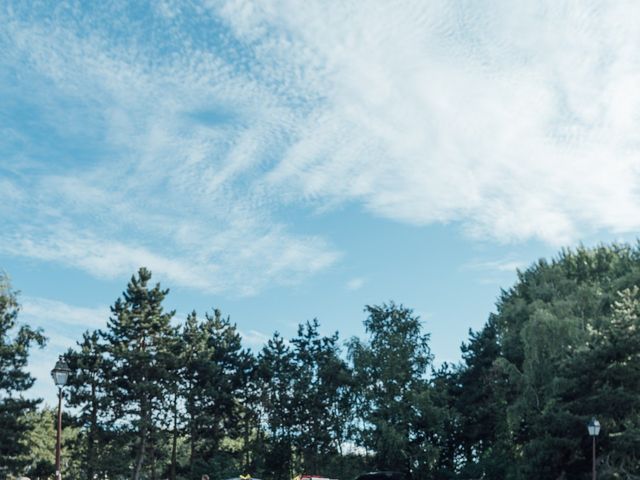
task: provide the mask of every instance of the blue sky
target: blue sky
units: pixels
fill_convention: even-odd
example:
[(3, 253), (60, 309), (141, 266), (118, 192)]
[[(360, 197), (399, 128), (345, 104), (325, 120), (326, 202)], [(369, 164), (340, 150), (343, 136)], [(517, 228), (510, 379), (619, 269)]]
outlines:
[(30, 367), (38, 380), (32, 393), (53, 401), (48, 373), (57, 356), (87, 329), (104, 327), (111, 306), (139, 265), (150, 267), (156, 280), (172, 289), (166, 303), (182, 317), (192, 309), (220, 308), (238, 324), (247, 345), (255, 350), (276, 330), (291, 337), (298, 322), (318, 317), (326, 334), (338, 329), (343, 339), (362, 333), (363, 305), (393, 300), (415, 309), (432, 335), (432, 348), (438, 362), (457, 360), (468, 329), (481, 327), (501, 290), (515, 282), (515, 271), (566, 246), (621, 240), (635, 242), (640, 222), (640, 58), (637, 2), (568, 2), (328, 1), (189, 1), (113, 2), (2, 2), (0, 18), (0, 264), (21, 292), (22, 320), (44, 328), (50, 339), (47, 349), (34, 353)]

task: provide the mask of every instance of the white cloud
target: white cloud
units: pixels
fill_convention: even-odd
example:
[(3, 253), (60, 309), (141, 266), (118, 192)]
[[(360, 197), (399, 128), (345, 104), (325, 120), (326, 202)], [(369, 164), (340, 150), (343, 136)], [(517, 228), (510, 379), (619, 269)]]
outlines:
[(213, 289), (217, 286), (206, 278), (208, 274), (212, 276), (215, 269), (212, 265), (208, 271), (198, 266), (160, 256), (144, 248), (115, 241), (106, 241), (91, 235), (74, 234), (61, 229), (48, 232), (50, 235), (29, 237), (25, 235), (8, 239), (2, 251), (16, 255), (21, 255), (42, 260), (56, 261), (85, 270), (99, 277), (112, 278), (133, 273), (141, 266), (147, 266), (159, 276), (181, 285), (186, 285), (197, 288)]
[[(34, 297), (20, 297), (21, 306), (20, 319), (25, 322), (43, 326), (58, 324), (62, 324), (87, 328), (101, 328), (105, 326), (110, 314), (110, 307), (101, 307), (89, 308), (72, 305), (56, 300)], [(35, 323), (30, 321), (35, 319)]]
[(354, 291), (361, 289), (364, 285), (365, 281), (365, 279), (361, 277), (357, 277), (349, 280), (346, 285), (347, 290)]
[(463, 266), (463, 268), (475, 270), (480, 270), (498, 272), (504, 272), (515, 273), (515, 271), (519, 269), (521, 270), (527, 266), (526, 262), (508, 257), (503, 259), (488, 261), (477, 261), (471, 262)]
[(515, 278), (516, 271), (522, 271), (527, 268), (530, 262), (522, 260), (512, 255), (508, 255), (503, 258), (493, 260), (479, 259), (470, 261), (462, 265), (460, 269), (474, 272), (475, 281), (483, 285), (488, 285), (499, 286), (504, 284), (505, 278), (510, 277)]
[(266, 344), (271, 337), (270, 336), (256, 330), (250, 330), (246, 331), (239, 331), (242, 338), (244, 345), (255, 348), (260, 348)]
[[(195, 52), (182, 59), (160, 58), (156, 69), (140, 61), (141, 50), (115, 47), (97, 30), (91, 37), (79, 39), (75, 30), (60, 27), (53, 34), (31, 19), (29, 25), (10, 21), (8, 30), (9, 42), (28, 59), (24, 64), (20, 55), (12, 57), (11, 67), (24, 69), (25, 83), (47, 80), (47, 91), (34, 91), (47, 128), (54, 128), (63, 143), (88, 142), (89, 160), (85, 166), (76, 161), (60, 175), (44, 167), (22, 189), (24, 193), (10, 208), (6, 218), (11, 226), (0, 235), (0, 252), (59, 262), (107, 278), (129, 275), (143, 264), (171, 283), (217, 293), (253, 294), (269, 283), (290, 284), (331, 266), (340, 254), (322, 237), (292, 233), (288, 227), (272, 216), (268, 195), (258, 195), (254, 170), (274, 142), (274, 130), (287, 128), (287, 116), (292, 117), (262, 85), (234, 71), (214, 53)], [(239, 122), (216, 125), (216, 117), (221, 112)], [(20, 192), (18, 181), (10, 183), (11, 191)], [(27, 169), (19, 170), (13, 177), (26, 177)], [(100, 131), (101, 141), (94, 141)]]
[[(247, 2), (231, 2), (224, 11), (240, 35), (262, 43), (270, 56), (278, 59), (277, 67), (289, 66), (291, 72), (302, 72), (303, 82), (318, 88), (323, 101), (296, 131), (296, 141), (269, 177), (273, 184), (292, 190), (291, 197), (301, 196), (360, 201), (376, 214), (415, 224), (457, 221), (472, 235), (504, 241), (538, 238), (553, 244), (564, 243), (592, 230), (634, 231), (640, 226), (638, 140), (640, 93), (632, 87), (640, 74), (640, 65), (632, 48), (639, 35), (633, 20), (639, 12), (636, 4), (597, 5), (585, 2), (566, 10), (553, 2), (538, 2), (527, 7), (503, 2), (475, 5), (444, 2), (364, 3), (360, 2), (314, 3), (297, 9), (294, 2), (272, 2), (260, 8), (246, 8)], [(285, 52), (273, 38), (292, 38)]]
[[(254, 293), (268, 285), (293, 283), (330, 267), (341, 257), (328, 238), (300, 233), (280, 212), (287, 208), (319, 210), (346, 202), (359, 202), (372, 214), (416, 225), (453, 221), (472, 236), (508, 242), (537, 238), (555, 245), (601, 229), (622, 234), (640, 228), (640, 89), (640, 65), (634, 47), (640, 39), (635, 23), (640, 7), (635, 3), (597, 4), (585, 1), (565, 9), (550, 1), (521, 5), (505, 2), (476, 5), (445, 2), (332, 2), (250, 1), (236, 0), (197, 5), (164, 2), (141, 13), (146, 19), (134, 28), (125, 16), (114, 24), (108, 10), (91, 12), (72, 22), (62, 9), (45, 12), (15, 4), (3, 20), (1, 86), (16, 118), (4, 125), (0, 119), (0, 152), (9, 166), (0, 183), (12, 203), (0, 206), (5, 227), (0, 235), (0, 252), (59, 262), (105, 277), (128, 275), (143, 263), (172, 283), (211, 292)], [(161, 36), (136, 27), (143, 24)]]

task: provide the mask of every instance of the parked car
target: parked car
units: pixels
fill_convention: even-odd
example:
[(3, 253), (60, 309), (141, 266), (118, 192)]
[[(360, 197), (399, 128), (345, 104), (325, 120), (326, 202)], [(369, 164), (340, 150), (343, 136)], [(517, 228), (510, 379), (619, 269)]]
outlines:
[(379, 472), (371, 472), (360, 475), (356, 480), (410, 480), (410, 475), (398, 472), (386, 471)]

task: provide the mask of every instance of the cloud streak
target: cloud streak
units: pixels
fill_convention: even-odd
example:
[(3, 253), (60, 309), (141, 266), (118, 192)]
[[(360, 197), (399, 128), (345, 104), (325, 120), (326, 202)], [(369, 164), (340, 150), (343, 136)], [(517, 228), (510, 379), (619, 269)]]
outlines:
[(350, 291), (356, 291), (360, 289), (364, 286), (365, 282), (365, 279), (361, 277), (357, 277), (350, 279), (346, 284), (346, 289)]
[(21, 303), (21, 311), (20, 315), (21, 321), (27, 319), (31, 324), (43, 326), (57, 324), (63, 324), (75, 327), (92, 328), (101, 328), (105, 326), (110, 314), (109, 307), (90, 308), (75, 306), (55, 300), (36, 297), (24, 297), (20, 299)]

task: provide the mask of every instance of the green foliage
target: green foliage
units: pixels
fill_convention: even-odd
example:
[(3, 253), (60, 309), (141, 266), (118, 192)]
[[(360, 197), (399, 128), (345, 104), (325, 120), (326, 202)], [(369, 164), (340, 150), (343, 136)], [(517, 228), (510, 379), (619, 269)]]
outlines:
[(293, 445), (295, 421), (295, 399), (293, 394), (296, 374), (296, 367), (293, 353), (285, 341), (279, 334), (275, 333), (262, 350), (258, 359), (258, 372), (261, 384), (262, 396), (262, 405), (269, 440), (264, 465), (265, 474), (278, 478), (291, 478), (295, 467), (293, 456)]
[(29, 450), (24, 441), (26, 435), (29, 431), (29, 423), (24, 420), (24, 416), (34, 411), (40, 400), (25, 399), (22, 394), (33, 385), (34, 379), (26, 370), (29, 351), (33, 344), (43, 347), (46, 341), (42, 332), (31, 328), (27, 325), (18, 325), (18, 319), (19, 305), (17, 299), (17, 293), (12, 290), (9, 280), (5, 274), (0, 273), (0, 440), (0, 466), (8, 473), (18, 474), (25, 465), (24, 459)]
[(109, 320), (107, 330), (104, 334), (106, 373), (108, 381), (104, 383), (108, 403), (113, 416), (112, 421), (119, 424), (126, 418), (126, 424), (122, 424), (122, 428), (129, 429), (132, 436), (132, 453), (134, 460), (132, 479), (139, 480), (145, 467), (151, 470), (151, 475), (155, 476), (157, 451), (155, 447), (162, 437), (160, 429), (166, 425), (167, 418), (164, 413), (167, 408), (167, 398), (165, 394), (170, 386), (172, 362), (175, 346), (176, 333), (170, 322), (175, 312), (164, 313), (162, 303), (169, 290), (163, 290), (158, 283), (150, 288), (151, 272), (141, 267), (137, 276), (133, 276), (122, 295), (111, 308), (112, 315)]
[(640, 373), (640, 291), (637, 285), (618, 292), (617, 298), (613, 303), (611, 315), (600, 320), (598, 328), (590, 328), (588, 341), (578, 349), (566, 363), (563, 372), (566, 377), (571, 379), (570, 388), (564, 388), (562, 399), (571, 413), (577, 417), (587, 417), (595, 411), (603, 426), (601, 468), (601, 478), (622, 478), (640, 470)]
[(107, 331), (86, 332), (77, 348), (68, 352), (67, 359), (74, 372), (69, 384), (70, 405), (77, 408), (76, 422), (83, 430), (76, 443), (76, 450), (81, 458), (82, 476), (89, 479), (97, 477), (122, 478), (174, 478), (199, 476), (205, 473), (229, 477), (237, 474), (244, 445), (240, 440), (244, 428), (250, 433), (258, 421), (255, 414), (247, 414), (243, 401), (248, 380), (254, 370), (252, 357), (242, 349), (240, 336), (235, 326), (217, 310), (200, 321), (195, 312), (189, 315), (183, 326), (176, 327), (170, 322), (174, 312), (165, 313), (162, 304), (168, 292), (157, 285), (149, 287), (150, 272), (142, 268), (131, 280), (121, 298), (114, 304)]
[(291, 340), (296, 370), (293, 389), (296, 428), (295, 447), (300, 456), (300, 470), (318, 472), (323, 468), (328, 459), (340, 452), (343, 444), (348, 439), (348, 431), (351, 421), (351, 406), (353, 395), (351, 373), (344, 360), (340, 358), (337, 332), (331, 336), (321, 336), (319, 332), (319, 322), (315, 320), (300, 325), (297, 336)]
[[(287, 479), (304, 472), (346, 479), (371, 469), (410, 471), (415, 479), (587, 480), (591, 467), (591, 443), (585, 423), (594, 415), (602, 424), (597, 456), (599, 479), (637, 479), (640, 468), (640, 249), (615, 245), (564, 251), (550, 261), (540, 260), (519, 274), (515, 286), (501, 292), (494, 315), (462, 345), (461, 364), (433, 367), (428, 334), (410, 309), (393, 303), (366, 307), (366, 339), (351, 338), (345, 359), (338, 334), (323, 336), (317, 319), (300, 325), (296, 336), (287, 341), (276, 332), (256, 357), (243, 348), (237, 327), (215, 309), (200, 319), (194, 311), (181, 326), (172, 324), (173, 312), (164, 312), (163, 303), (168, 291), (149, 284), (151, 273), (141, 268), (113, 307), (107, 330), (87, 333), (66, 357), (74, 373), (67, 388), (74, 418), (65, 417), (64, 460), (68, 476), (80, 478), (195, 479), (204, 473), (219, 479), (247, 473), (269, 479)], [(52, 471), (52, 411), (35, 411), (36, 403), (20, 397), (33, 381), (24, 370), (30, 344), (43, 342), (42, 333), (16, 323), (18, 304), (5, 279), (0, 297), (0, 434), (17, 441), (13, 444), (0, 443), (1, 461), (17, 472), (26, 466), (33, 477), (44, 478)]]
[[(204, 321), (199, 322), (195, 311), (188, 317), (182, 333), (182, 369), (180, 378), (184, 400), (186, 424), (191, 446), (190, 464), (195, 476), (198, 472), (197, 464), (206, 467), (211, 465), (208, 459), (224, 457), (221, 447), (222, 442), (229, 437), (235, 438), (241, 435), (241, 425), (242, 408), (238, 401), (244, 388), (251, 365), (251, 359), (246, 351), (242, 349), (241, 338), (235, 325), (230, 322), (229, 318), (223, 318), (219, 310), (214, 310), (213, 315), (206, 313)], [(225, 471), (224, 463), (217, 462), (218, 470)]]
[(74, 448), (80, 460), (81, 476), (88, 479), (97, 477), (114, 476), (126, 477), (129, 473), (128, 455), (123, 456), (122, 452), (131, 449), (129, 435), (115, 435), (112, 426), (114, 422), (113, 414), (109, 408), (108, 384), (109, 376), (106, 345), (102, 341), (101, 332), (84, 332), (82, 340), (78, 342), (78, 349), (69, 351), (65, 357), (74, 374), (69, 377), (67, 387), (68, 405), (76, 410), (75, 423), (80, 429)]
[(640, 347), (635, 338), (635, 286), (640, 282), (640, 252), (638, 248), (614, 245), (589, 249), (565, 250), (551, 262), (541, 260), (520, 274), (517, 284), (501, 294), (495, 315), (491, 317), (484, 330), (472, 336), (468, 345), (463, 347), (464, 364), (459, 367), (460, 386), (455, 407), (462, 421), (459, 433), (465, 458), (456, 471), (508, 479), (528, 479), (587, 478), (590, 470), (590, 445), (585, 426), (591, 416), (596, 415), (604, 425), (600, 441), (602, 452), (616, 444), (615, 452), (600, 456), (602, 474), (626, 478), (624, 472), (637, 471), (636, 402), (640, 388), (634, 370)]
[(379, 306), (367, 306), (365, 310), (369, 315), (364, 324), (370, 338), (366, 344), (355, 338), (350, 342), (349, 354), (353, 362), (355, 379), (358, 387), (358, 416), (363, 422), (359, 440), (367, 449), (374, 452), (375, 468), (382, 470), (414, 471), (424, 475), (431, 470), (433, 457), (438, 456), (422, 430), (426, 422), (424, 418), (431, 408), (428, 390), (427, 374), (432, 358), (429, 347), (429, 334), (423, 333), (420, 320), (411, 310), (392, 304)]
[[(24, 471), (27, 476), (33, 480), (43, 480), (53, 477), (55, 470), (55, 451), (57, 416), (57, 409), (44, 408), (37, 411), (29, 412), (22, 417), (21, 421), (30, 427), (28, 432), (21, 441), (27, 453), (22, 459), (26, 466)], [(63, 424), (61, 450), (61, 466), (67, 477), (76, 478), (80, 475), (80, 463), (74, 447), (80, 434), (80, 429), (71, 425), (71, 417), (63, 414)]]

